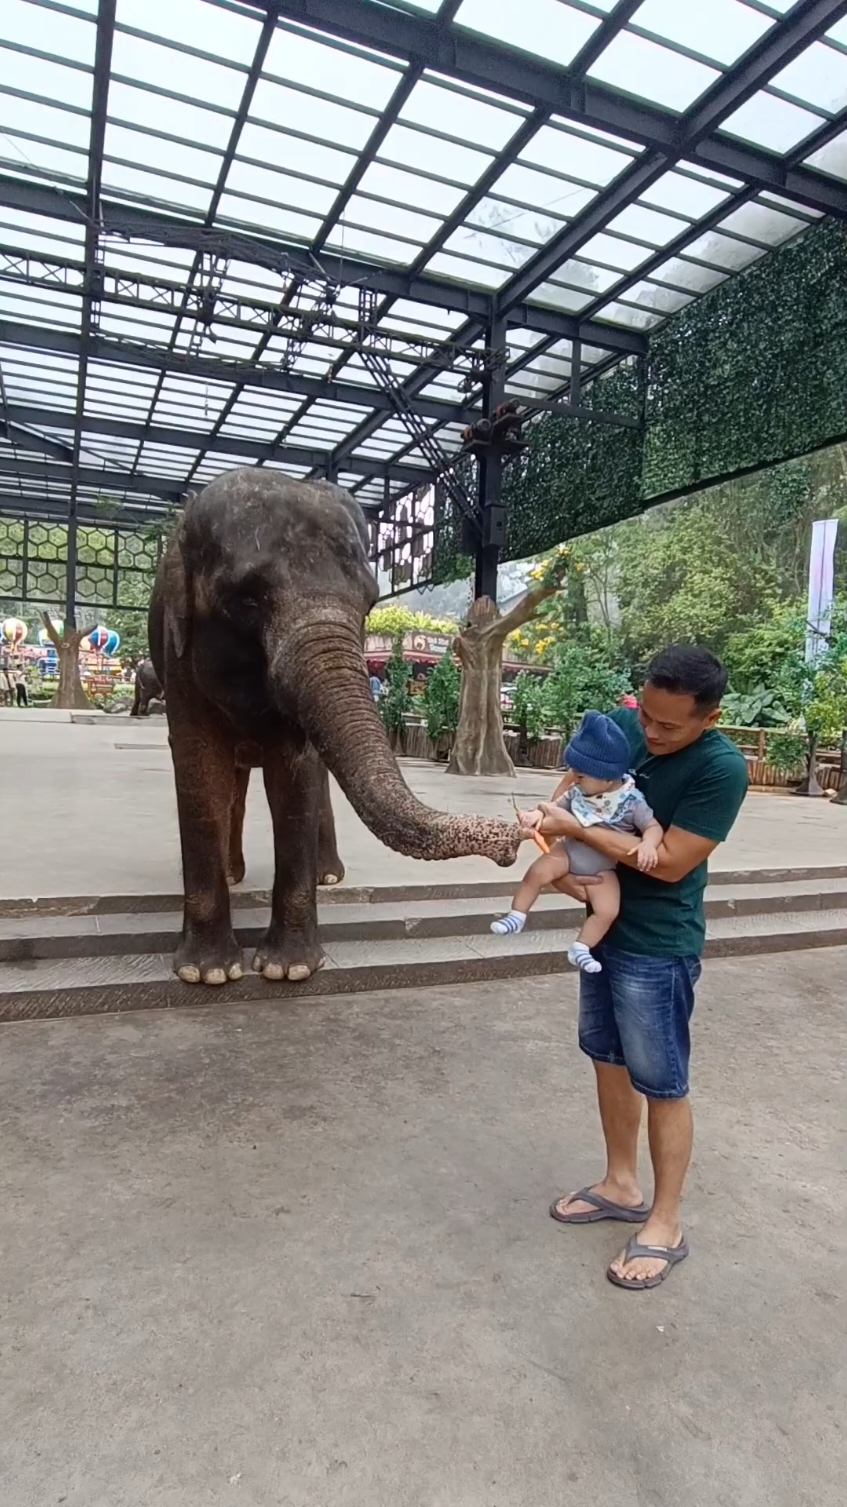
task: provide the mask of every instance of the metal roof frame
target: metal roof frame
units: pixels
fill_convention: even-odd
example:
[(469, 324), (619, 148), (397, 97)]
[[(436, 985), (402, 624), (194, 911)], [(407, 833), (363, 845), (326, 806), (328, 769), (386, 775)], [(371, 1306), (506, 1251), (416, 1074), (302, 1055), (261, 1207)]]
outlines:
[[(809, 164), (847, 133), (847, 109), (805, 95), (780, 76), (822, 39), (847, 65), (846, 0), (801, 0), (782, 14), (766, 0), (737, 0), (747, 20), (761, 16), (761, 35), (724, 66), (689, 43), (648, 29), (640, 0), (554, 0), (572, 23), (590, 31), (565, 66), (470, 27), (462, 0), (424, 9), (419, 0), (199, 0), (205, 14), (254, 24), (252, 53), (230, 63), (240, 80), (237, 103), (179, 93), (162, 77), (127, 77), (112, 62), (117, 35), (219, 71), (228, 60), (212, 50), (138, 29), (124, 0), (98, 0), (91, 65), (12, 40), (5, 44), (34, 64), (41, 57), (91, 77), (91, 107), (9, 83), (4, 93), (89, 125), (84, 177), (26, 160), (0, 173), (0, 277), (15, 304), (0, 306), (0, 363), (20, 366), (0, 387), (0, 511), (64, 511), (71, 540), (97, 489), (125, 499), (128, 514), (170, 506), (227, 458), (339, 479), (383, 517), (374, 548), (406, 550), (426, 527), (413, 499), (438, 471), (450, 478), (461, 427), (479, 417), (494, 391), (513, 395), (530, 410), (555, 409), (583, 417), (586, 386), (616, 362), (645, 355), (652, 322), (768, 250), (771, 244), (823, 214), (847, 220), (847, 176)], [(593, 76), (621, 39), (640, 41), (715, 77), (685, 108), (672, 109)], [(270, 68), (279, 32), (305, 47), (332, 47), (393, 80), (383, 106), (332, 91), (331, 79), (279, 77)], [(160, 164), (161, 195), (103, 180), (108, 162), (131, 174), (139, 164), (110, 151), (113, 128), (215, 161), (214, 181)], [(242, 188), (255, 219), (236, 222), (229, 202), (233, 170), (279, 168), (243, 145), (256, 132), (308, 154), (291, 165), (287, 203)], [(370, 122), (359, 148), (309, 130), (309, 121), (269, 119), (255, 104), (262, 90), (278, 86)], [(412, 108), (422, 88), (513, 120), (496, 149)], [(726, 122), (762, 98), (815, 124), (785, 150), (767, 147)], [(169, 110), (202, 108), (227, 132), (219, 148), (168, 128)], [(567, 157), (579, 148), (619, 159), (607, 179), (554, 163), (537, 149), (543, 135)], [(504, 187), (510, 169), (585, 201), (573, 214)], [(142, 124), (109, 111), (112, 84), (151, 102)], [(91, 22), (70, 0), (9, 0), (20, 8)], [(374, 170), (421, 185), (419, 198), (405, 203), (369, 180)], [(698, 210), (655, 196), (671, 175), (684, 194), (713, 201)], [(431, 141), (433, 162), (404, 159), (397, 133)], [(275, 209), (315, 228), (298, 238), (274, 228)], [(45, 127), (16, 133), (36, 155), (55, 143)], [(126, 413), (102, 391), (106, 369), (132, 398)], [(350, 170), (310, 171), (308, 152), (323, 149)], [(441, 165), (463, 152), (480, 162), (466, 177)], [(632, 209), (670, 230), (612, 223)], [(479, 350), (496, 347), (505, 359), (488, 380)], [(42, 394), (36, 379), (47, 355), (57, 364)], [(370, 215), (392, 225), (374, 250)], [(323, 212), (296, 207), (313, 192), (327, 201)], [(194, 393), (205, 393), (208, 421), (199, 426)], [(57, 313), (79, 300), (78, 327)], [(177, 268), (151, 257), (150, 248), (166, 248)], [(208, 348), (216, 334), (226, 339), (227, 353)], [(131, 313), (133, 335), (115, 328)], [(440, 192), (450, 209), (428, 207)], [(16, 317), (25, 292), (29, 318)]]

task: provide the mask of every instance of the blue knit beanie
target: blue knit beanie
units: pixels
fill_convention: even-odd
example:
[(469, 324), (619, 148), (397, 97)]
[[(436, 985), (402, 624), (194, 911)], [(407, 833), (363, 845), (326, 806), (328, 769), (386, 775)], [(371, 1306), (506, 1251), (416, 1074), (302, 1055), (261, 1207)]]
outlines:
[(588, 711), (565, 749), (564, 764), (573, 771), (592, 778), (610, 781), (620, 779), (629, 771), (631, 759), (628, 741), (624, 733), (610, 717), (595, 711)]

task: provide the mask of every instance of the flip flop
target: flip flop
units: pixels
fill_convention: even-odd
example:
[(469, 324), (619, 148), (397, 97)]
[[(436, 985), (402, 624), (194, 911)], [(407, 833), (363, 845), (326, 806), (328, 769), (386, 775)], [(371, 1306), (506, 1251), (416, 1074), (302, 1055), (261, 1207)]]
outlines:
[(648, 1257), (664, 1260), (667, 1264), (662, 1272), (655, 1276), (629, 1280), (614, 1273), (610, 1267), (606, 1273), (608, 1280), (615, 1285), (625, 1289), (640, 1290), (657, 1287), (663, 1283), (673, 1267), (689, 1255), (689, 1246), (683, 1238), (677, 1247), (665, 1247), (641, 1244), (634, 1235), (627, 1244), (624, 1257), (625, 1264), (639, 1257)]
[[(555, 1220), (564, 1224), (587, 1224), (604, 1220), (615, 1220), (623, 1222), (644, 1223), (650, 1211), (644, 1203), (634, 1208), (623, 1206), (608, 1200), (587, 1187), (571, 1194), (561, 1196), (553, 1201), (550, 1207), (550, 1216)], [(594, 1205), (593, 1211), (576, 1213), (569, 1216), (559, 1212), (557, 1207), (564, 1199), (568, 1202), (580, 1200)]]

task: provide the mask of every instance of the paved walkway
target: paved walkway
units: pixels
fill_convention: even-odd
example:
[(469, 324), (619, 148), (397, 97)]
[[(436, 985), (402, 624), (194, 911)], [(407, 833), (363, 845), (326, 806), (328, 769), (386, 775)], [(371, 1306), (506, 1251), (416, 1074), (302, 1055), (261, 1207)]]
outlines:
[[(69, 723), (66, 714), (0, 712), (0, 796), (2, 800), (3, 866), (0, 888), (2, 898), (101, 893), (174, 893), (180, 888), (180, 860), (172, 772), (163, 719), (101, 718), (89, 724)], [(843, 864), (847, 853), (847, 809), (788, 797), (751, 795), (731, 837), (713, 860), (713, 870), (774, 868)], [(350, 885), (485, 881), (502, 874), (486, 860), (470, 858), (435, 864), (406, 858), (383, 847), (361, 823), (339, 790), (334, 795), (341, 853)], [(428, 803), (453, 812), (469, 811), (511, 818), (513, 797), (526, 804), (549, 794), (555, 779), (521, 770), (516, 780), (453, 778), (436, 765), (407, 763), (403, 770), (414, 791)], [(248, 888), (267, 888), (273, 875), (270, 826), (260, 777), (253, 775), (245, 832)]]
[(571, 977), (227, 1008), (3, 1026), (0, 1059), (0, 1201), (4, 1228), (0, 1475), (8, 1507), (581, 1507), (837, 1507), (845, 1481), (843, 1340), (844, 1226), (837, 1133), (842, 1117), (844, 950), (707, 964), (694, 1024), (696, 1144), (685, 1217), (693, 1255), (656, 1293), (620, 1293), (602, 1275), (627, 1233), (607, 1224), (566, 1231), (546, 1217), (551, 1196), (599, 1175), (601, 1164), (590, 1072), (573, 1041), (576, 986)]

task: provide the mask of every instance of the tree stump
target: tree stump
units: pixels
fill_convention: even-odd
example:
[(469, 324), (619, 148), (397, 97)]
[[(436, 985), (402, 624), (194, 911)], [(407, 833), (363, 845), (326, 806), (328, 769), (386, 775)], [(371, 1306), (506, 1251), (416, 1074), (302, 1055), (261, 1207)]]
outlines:
[(59, 676), (58, 683), (51, 705), (56, 708), (75, 709), (85, 709), (91, 705), (82, 684), (79, 667), (80, 644), (93, 630), (93, 626), (82, 629), (65, 625), (60, 635), (47, 612), (41, 612), (42, 621), (49, 637), (56, 650)]
[(559, 591), (567, 566), (568, 551), (562, 549), (551, 565), (543, 582), (529, 591), (506, 616), (501, 616), (495, 604), (486, 596), (472, 602), (467, 621), (453, 645), (462, 667), (458, 725), (446, 773), (457, 775), (494, 775), (515, 777), (515, 767), (505, 745), (501, 704), (502, 662), (503, 646), (508, 635), (531, 620), (542, 602)]

